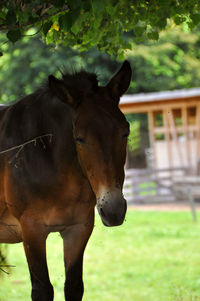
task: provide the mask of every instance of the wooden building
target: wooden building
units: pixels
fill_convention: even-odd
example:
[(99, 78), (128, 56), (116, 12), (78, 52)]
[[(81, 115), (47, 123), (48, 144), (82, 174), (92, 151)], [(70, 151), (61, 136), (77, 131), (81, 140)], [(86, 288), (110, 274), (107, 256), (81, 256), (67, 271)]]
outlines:
[(131, 95), (126, 95), (121, 98), (120, 107), (123, 113), (146, 113), (148, 117), (150, 149), (153, 155), (154, 168), (188, 167), (190, 168), (191, 172), (196, 173), (197, 171), (200, 160), (200, 88), (192, 88), (194, 89), (168, 91)]

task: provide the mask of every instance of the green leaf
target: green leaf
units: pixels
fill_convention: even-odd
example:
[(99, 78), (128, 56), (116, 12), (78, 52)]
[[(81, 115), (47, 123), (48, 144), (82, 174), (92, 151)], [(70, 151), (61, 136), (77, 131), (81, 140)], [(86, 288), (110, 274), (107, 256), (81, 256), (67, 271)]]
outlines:
[(117, 56), (117, 59), (121, 61), (123, 61), (125, 59), (124, 52), (120, 52)]
[(60, 29), (64, 29), (64, 24), (63, 26), (64, 22), (64, 15), (60, 15), (58, 19), (58, 22)]
[(87, 12), (91, 10), (91, 3), (87, 1), (86, 1), (82, 3), (82, 6), (85, 12), (86, 11)]
[(40, 16), (39, 16), (36, 14), (31, 14), (30, 12), (29, 17), (29, 22), (31, 22), (33, 24), (39, 21), (40, 20)]
[(105, 4), (103, 0), (101, 1), (97, 0), (93, 0), (92, 2), (92, 6), (93, 12), (95, 15), (98, 15), (102, 13), (105, 9)]
[(132, 50), (133, 49), (133, 45), (131, 43), (127, 43), (125, 44), (126, 48), (127, 49)]
[(42, 29), (43, 29), (43, 32), (45, 36), (46, 36), (51, 27), (52, 27), (53, 23), (52, 21), (48, 21), (46, 22), (45, 22)]
[(159, 33), (156, 31), (151, 31), (153, 32), (149, 32), (147, 35), (148, 38), (154, 40), (158, 40), (159, 38)]
[(176, 25), (178, 25), (182, 24), (184, 20), (182, 19), (184, 18), (178, 15), (177, 15), (174, 17), (174, 21)]
[(79, 30), (80, 32), (80, 27), (78, 25), (74, 24), (71, 28), (71, 30), (75, 35), (78, 34)]
[(61, 15), (59, 18), (59, 27), (63, 29), (65, 31), (66, 31), (70, 30), (73, 25), (78, 18), (80, 14), (80, 9), (77, 9), (66, 13), (65, 15)]
[(56, 0), (55, 3), (55, 7), (59, 7), (57, 8), (64, 6), (65, 2), (65, 0)]
[(18, 21), (21, 25), (22, 22), (22, 24), (28, 22), (30, 17), (30, 12), (26, 11), (20, 11), (18, 14)]
[(191, 14), (190, 16), (194, 24), (194, 25), (198, 25), (200, 22), (200, 14)]
[[(69, 4), (69, 8), (72, 10), (76, 10), (81, 8), (82, 2), (85, 2), (81, 0), (68, 0), (67, 3)], [(88, 2), (87, 0), (86, 2)]]
[(163, 17), (164, 18), (160, 18), (157, 22), (156, 24), (159, 28), (164, 29), (166, 27), (167, 23), (167, 19)]
[(113, 14), (113, 6), (108, 4), (105, 8), (107, 13), (111, 15)]
[(20, 39), (22, 35), (21, 32), (21, 30), (19, 29), (15, 29), (13, 30), (9, 30), (7, 33), (7, 37), (10, 41), (14, 43)]
[(145, 20), (146, 18), (146, 16), (147, 12), (145, 7), (139, 7), (137, 11), (139, 14), (139, 19), (141, 20)]
[(136, 26), (134, 29), (135, 34), (138, 38), (138, 36), (142, 36), (146, 29), (146, 27), (144, 26)]
[(11, 25), (15, 25), (16, 23), (16, 15), (14, 10), (12, 9), (10, 10), (9, 10), (6, 16), (6, 20), (7, 24)]

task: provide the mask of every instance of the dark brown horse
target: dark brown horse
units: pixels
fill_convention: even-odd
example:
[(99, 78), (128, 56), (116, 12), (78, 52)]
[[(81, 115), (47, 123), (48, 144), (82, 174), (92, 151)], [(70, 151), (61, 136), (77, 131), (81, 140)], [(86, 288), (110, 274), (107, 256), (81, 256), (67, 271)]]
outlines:
[(122, 194), (122, 187), (124, 179), (124, 166), (126, 154), (127, 137), (129, 133), (129, 127), (124, 116), (118, 108), (119, 98), (128, 88), (131, 76), (131, 69), (129, 64), (126, 60), (120, 70), (105, 87), (98, 86), (96, 76), (82, 71), (73, 75), (64, 74), (61, 80), (49, 75), (48, 85), (11, 106), (3, 107), (0, 112), (0, 243), (14, 243), (23, 242), (29, 267), (32, 285), (32, 301), (53, 301), (53, 288), (50, 282), (47, 266), (45, 244), (49, 232), (60, 232), (64, 243), (64, 254), (66, 274), (65, 291), (65, 300), (72, 301), (81, 301), (83, 293), (82, 266), (84, 249), (92, 232), (94, 223), (94, 208), (96, 204), (104, 226), (120, 226), (124, 221), (126, 210), (126, 202)]

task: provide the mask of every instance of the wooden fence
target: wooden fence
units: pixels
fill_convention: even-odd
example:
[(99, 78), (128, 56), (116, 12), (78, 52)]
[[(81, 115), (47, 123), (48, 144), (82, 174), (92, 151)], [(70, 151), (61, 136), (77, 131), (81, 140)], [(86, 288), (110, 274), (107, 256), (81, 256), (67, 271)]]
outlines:
[(129, 169), (125, 170), (125, 179), (123, 191), (125, 199), (130, 203), (145, 202), (158, 202), (173, 201), (177, 200), (178, 196), (174, 189), (174, 179), (177, 177), (185, 177), (189, 170), (187, 167), (182, 167), (178, 168), (148, 169)]

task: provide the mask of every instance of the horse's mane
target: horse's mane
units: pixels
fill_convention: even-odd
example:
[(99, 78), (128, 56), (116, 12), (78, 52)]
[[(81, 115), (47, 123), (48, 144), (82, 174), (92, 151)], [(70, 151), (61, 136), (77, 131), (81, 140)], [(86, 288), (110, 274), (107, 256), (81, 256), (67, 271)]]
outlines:
[[(83, 70), (82, 71), (71, 73), (62, 73), (62, 75), (61, 79), (68, 88), (76, 91), (76, 95), (91, 92), (96, 90), (98, 86), (97, 74), (87, 72)], [(45, 102), (45, 98), (54, 96), (52, 91), (49, 87), (49, 84), (47, 79), (36, 91), (26, 96), (10, 105), (10, 107), (14, 105), (20, 106), (19, 105), (29, 106), (34, 103), (37, 102), (41, 105), (41, 101)]]

